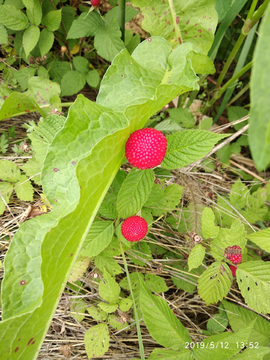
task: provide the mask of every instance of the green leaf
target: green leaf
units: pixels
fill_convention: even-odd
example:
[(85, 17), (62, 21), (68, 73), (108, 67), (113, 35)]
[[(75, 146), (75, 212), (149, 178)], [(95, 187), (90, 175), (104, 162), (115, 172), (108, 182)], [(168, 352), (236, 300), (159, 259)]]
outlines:
[(24, 68), (19, 70), (15, 73), (14, 77), (18, 82), (20, 86), (20, 90), (23, 91), (25, 91), (28, 87), (28, 82), (30, 78), (34, 76), (36, 72), (36, 68), (28, 67), (30, 68)]
[(207, 331), (213, 335), (223, 333), (228, 325), (228, 319), (226, 313), (226, 312), (222, 306), (221, 304), (219, 307), (219, 313), (210, 318), (207, 323)]
[(11, 5), (0, 5), (0, 23), (4, 25), (9, 29), (14, 30), (22, 30), (28, 27), (28, 20), (26, 16), (23, 12), (19, 10), (15, 7)]
[(154, 274), (147, 273), (145, 276), (145, 282), (148, 288), (153, 292), (159, 293), (168, 291), (168, 288), (163, 278)]
[(118, 306), (117, 304), (108, 304), (103, 302), (99, 302), (101, 303), (98, 303), (98, 305), (102, 310), (103, 311), (108, 314), (115, 312)]
[(86, 74), (89, 70), (89, 62), (86, 58), (79, 56), (77, 56), (73, 58), (73, 64), (76, 70), (80, 72), (81, 73)]
[(109, 347), (109, 338), (110, 340), (108, 328), (106, 324), (102, 323), (92, 327), (85, 333), (84, 340), (86, 352), (88, 356), (89, 360), (90, 359), (94, 357), (99, 357), (103, 355), (108, 351)]
[(120, 288), (116, 281), (114, 279), (105, 269), (103, 273), (103, 282), (100, 283), (99, 289), (99, 293), (102, 298), (106, 301), (110, 303), (117, 303), (119, 300)]
[(163, 349), (156, 348), (151, 354), (148, 360), (193, 360), (193, 358), (191, 354), (191, 351), (189, 350), (176, 351)]
[(61, 80), (65, 73), (71, 71), (71, 64), (65, 61), (51, 61), (47, 66), (48, 71), (51, 78), (54, 82), (61, 83)]
[(130, 261), (137, 265), (142, 266), (146, 266), (148, 261), (152, 259), (153, 258), (152, 255), (150, 247), (145, 241), (139, 241), (141, 242), (132, 243), (132, 248), (129, 253), (130, 253)]
[(106, 320), (107, 318), (107, 314), (103, 311), (98, 309), (94, 306), (92, 306), (87, 308), (87, 312), (90, 314), (92, 318), (99, 321)]
[(216, 303), (221, 300), (226, 296), (229, 290), (232, 283), (232, 276), (231, 271), (226, 263), (220, 261), (216, 261), (210, 265), (206, 271), (201, 275), (198, 281), (198, 291), (200, 296), (206, 303), (208, 305), (211, 303)]
[(76, 94), (81, 90), (82, 90), (85, 85), (86, 80), (85, 79), (85, 75), (76, 70), (74, 71), (70, 71), (66, 72), (62, 78), (61, 83), (61, 96), (70, 96)]
[(250, 348), (245, 349), (244, 351), (237, 355), (232, 358), (233, 359), (241, 360), (245, 360), (249, 358), (251, 358), (259, 360), (266, 360), (270, 358), (265, 356), (267, 353), (268, 355), (270, 351), (269, 347), (266, 347), (258, 346), (259, 344), (253, 342), (253, 340), (251, 337), (252, 341), (247, 344)]
[(188, 261), (189, 271), (200, 266), (204, 258), (205, 254), (205, 248), (200, 244), (198, 244), (194, 246), (189, 255)]
[(10, 161), (6, 160), (1, 160), (0, 163), (0, 178), (1, 180), (10, 182), (14, 183), (20, 180), (20, 171), (16, 164)]
[[(125, 22), (128, 22), (133, 19), (134, 15), (135, 17), (139, 12), (139, 11), (129, 6), (125, 6)], [(108, 22), (113, 18), (118, 18), (118, 16), (119, 6), (116, 6), (111, 9), (111, 10), (106, 13), (105, 18), (106, 22)], [(120, 27), (120, 24), (119, 25)]]
[(100, 76), (97, 70), (91, 70), (85, 75), (86, 81), (90, 87), (95, 88), (97, 88), (100, 82)]
[(250, 336), (250, 340), (257, 342), (262, 346), (268, 346), (270, 339), (270, 323), (265, 319), (261, 316), (249, 310), (227, 301), (223, 299), (222, 304), (226, 311), (227, 316), (229, 320), (230, 325), (233, 331), (236, 332), (240, 329), (245, 325), (251, 322), (252, 320), (257, 319), (255, 323), (252, 331)]
[(87, 305), (82, 299), (78, 298), (71, 298), (70, 301), (71, 305), (70, 309), (72, 317), (75, 319), (79, 322), (80, 322), (84, 319), (85, 315), (84, 316), (87, 306)]
[(5, 29), (4, 25), (0, 24), (0, 44), (8, 44), (8, 34), (6, 28)]
[(30, 181), (25, 175), (20, 175), (20, 179), (19, 180), (15, 185), (15, 191), (17, 196), (20, 200), (29, 201), (33, 201), (33, 196), (34, 190)]
[(250, 123), (249, 132), (249, 142), (252, 156), (258, 170), (259, 171), (264, 171), (270, 163), (270, 156), (269, 152), (270, 140), (270, 123), (269, 118), (270, 104), (268, 100), (270, 95), (270, 91), (269, 87), (265, 87), (265, 81), (270, 80), (270, 67), (269, 62), (270, 50), (268, 45), (270, 40), (270, 6), (268, 6), (264, 14), (259, 30), (260, 35), (257, 42), (253, 58), (254, 63), (251, 76), (251, 110), (249, 122)]
[(2, 134), (0, 138), (0, 152), (1, 150), (2, 154), (5, 154), (7, 151), (9, 144), (8, 138), (3, 134)]
[(18, 10), (23, 9), (25, 7), (23, 1), (21, 0), (6, 0), (4, 1), (2, 0), (1, 3), (5, 2), (5, 5), (11, 5), (15, 6)]
[(121, 330), (128, 326), (129, 324), (126, 322), (123, 323), (120, 317), (112, 314), (108, 316), (108, 322), (111, 327), (117, 329), (117, 330)]
[(105, 249), (109, 244), (113, 238), (114, 230), (113, 222), (109, 221), (98, 221), (93, 223), (90, 230), (86, 236), (83, 246), (80, 253), (83, 256), (91, 257), (97, 255)]
[(122, 50), (126, 47), (121, 39), (121, 34), (118, 23), (116, 18), (113, 18), (108, 24), (106, 23), (101, 27), (96, 30), (94, 44), (98, 54), (106, 60), (111, 62), (115, 56)]
[(168, 144), (166, 154), (161, 166), (167, 169), (171, 169), (180, 168), (192, 163), (200, 159), (209, 153), (212, 148), (218, 141), (227, 135), (221, 134), (216, 134), (208, 131), (200, 130), (186, 130), (179, 133), (167, 136), (167, 140)]
[(38, 45), (39, 45), (39, 49), (42, 57), (49, 52), (53, 44), (54, 40), (54, 36), (53, 32), (52, 32), (47, 29), (43, 29), (41, 32)]
[[(172, 185), (167, 186), (163, 192), (160, 186), (160, 185), (153, 187), (153, 191), (151, 192), (149, 197), (147, 201), (144, 206), (146, 206), (144, 207), (151, 210), (151, 211), (154, 216), (160, 216), (168, 211), (171, 211), (175, 209), (175, 208), (179, 203), (181, 199), (182, 195), (182, 190), (183, 190), (182, 186), (176, 184), (172, 184)], [(155, 198), (155, 194), (157, 194), (157, 191), (158, 187), (162, 191), (158, 190), (158, 194), (159, 196)]]
[(248, 199), (249, 191), (248, 187), (244, 184), (242, 183), (240, 179), (239, 179), (235, 181), (231, 189), (230, 196), (230, 201), (231, 205), (238, 207), (238, 209), (240, 209), (244, 207), (248, 204)]
[(131, 299), (130, 298), (127, 298), (120, 300), (119, 305), (119, 309), (124, 312), (127, 312), (131, 307), (133, 303)]
[(42, 16), (42, 10), (41, 5), (39, 0), (34, 0), (30, 3), (32, 3), (30, 6), (26, 5), (27, 9), (26, 13), (31, 23), (37, 26), (39, 26), (41, 22)]
[[(2, 196), (0, 199), (0, 215), (5, 211), (6, 207), (6, 205), (9, 201), (11, 194), (12, 194), (13, 186), (11, 183), (5, 182), (0, 182), (0, 192)], [(5, 201), (6, 203), (6, 204), (5, 204), (2, 199), (2, 197)]]
[(215, 9), (215, 0), (192, 0), (187, 3), (185, 0), (171, 0), (169, 3), (157, 0), (149, 0), (146, 7), (144, 0), (132, 0), (133, 5), (141, 8), (144, 19), (142, 24), (143, 28), (154, 36), (162, 36), (166, 38), (173, 48), (187, 42), (193, 43), (195, 45), (205, 54), (207, 54), (212, 44), (218, 19)]
[(237, 278), (237, 282), (243, 296), (247, 305), (252, 309), (258, 312), (266, 313), (270, 312), (270, 265), (268, 262), (258, 261), (248, 261), (250, 262), (243, 263), (239, 265), (236, 274)]
[(61, 20), (61, 9), (59, 10), (50, 11), (48, 14), (47, 13), (43, 19), (43, 21), (44, 25), (49, 29), (47, 30), (53, 31), (51, 32), (58, 30), (60, 26)]
[(215, 359), (224, 360), (231, 359), (233, 355), (235, 355), (241, 351), (240, 342), (247, 343), (256, 320), (255, 320), (250, 323), (237, 331), (236, 333), (227, 332), (217, 335), (213, 335), (204, 340), (203, 341), (204, 346), (196, 347), (192, 350), (192, 354), (196, 360), (204, 360)]
[[(236, 121), (249, 114), (249, 111), (246, 109), (242, 107), (238, 106), (229, 106), (227, 109), (228, 114), (228, 118), (230, 122)], [(247, 124), (248, 120), (235, 125), (234, 124), (234, 128), (237, 130), (241, 130), (240, 129)]]
[(86, 271), (88, 267), (90, 262), (90, 258), (86, 257), (81, 257), (79, 256), (74, 265), (70, 274), (68, 281), (70, 282), (74, 282), (81, 278)]
[(69, 31), (67, 35), (67, 39), (77, 39), (83, 37), (85, 37), (94, 36), (96, 32), (99, 28), (103, 26), (104, 22), (101, 17), (97, 12), (93, 11), (88, 14), (82, 13), (78, 18), (74, 20)]
[[(171, 348), (174, 350), (182, 350), (185, 346), (185, 342), (191, 342), (188, 332), (178, 319), (176, 317), (173, 312), (169, 307), (165, 300), (151, 294), (151, 293), (142, 280), (140, 278), (140, 307), (143, 315), (143, 319), (147, 328), (154, 340), (163, 346)], [(158, 327), (157, 324), (157, 318), (158, 320)]]
[(34, 25), (30, 26), (25, 30), (25, 31), (23, 35), (23, 47), (25, 51), (26, 57), (28, 57), (29, 53), (33, 50), (37, 43), (39, 39), (40, 33), (39, 27)]
[(202, 234), (204, 239), (209, 239), (209, 238), (213, 239), (217, 237), (219, 234), (219, 227), (217, 226), (215, 226), (215, 216), (211, 208), (206, 207), (203, 212), (202, 215)]
[(52, 142), (57, 132), (61, 130), (63, 127), (66, 119), (62, 116), (51, 114), (45, 118), (40, 120), (32, 133), (28, 134), (28, 136), (31, 141), (31, 146), (33, 153), (32, 158), (25, 164), (20, 168), (30, 177), (32, 177), (32, 180), (39, 185), (41, 185), (40, 175), (34, 176), (42, 171), (44, 161), (46, 157), (47, 150)]
[(184, 108), (171, 108), (173, 109), (168, 109), (169, 114), (172, 119), (178, 124), (182, 127), (187, 128), (187, 129), (194, 128), (195, 122), (194, 116), (192, 114), (188, 109)]
[(140, 210), (146, 201), (150, 193), (153, 186), (155, 177), (153, 169), (142, 170), (138, 170), (133, 168), (129, 173), (122, 185), (118, 193), (117, 200), (117, 204), (118, 218), (126, 218), (135, 214)]
[(270, 252), (270, 245), (269, 241), (270, 235), (270, 228), (267, 228), (267, 229), (259, 231), (255, 233), (249, 234), (248, 233), (247, 238), (257, 245), (262, 249), (268, 252)]
[(123, 271), (117, 261), (113, 259), (114, 258), (108, 256), (104, 256), (102, 253), (100, 256), (95, 257), (95, 266), (103, 272), (106, 269), (108, 273), (114, 276), (118, 274), (123, 273)]

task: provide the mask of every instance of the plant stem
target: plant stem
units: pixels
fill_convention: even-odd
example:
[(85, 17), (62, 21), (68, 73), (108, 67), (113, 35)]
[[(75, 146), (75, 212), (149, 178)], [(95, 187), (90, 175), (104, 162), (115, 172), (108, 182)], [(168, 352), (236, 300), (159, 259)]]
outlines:
[(120, 27), (121, 33), (122, 31), (122, 35), (121, 37), (123, 42), (125, 42), (125, 8), (126, 0), (119, 0), (119, 5), (118, 20)]
[(239, 93), (228, 103), (226, 107), (228, 107), (233, 103), (245, 93), (250, 87), (250, 81), (243, 89), (242, 88), (240, 92), (239, 90)]
[(129, 275), (128, 268), (124, 252), (122, 246), (121, 240), (119, 238), (119, 242), (123, 260), (126, 273), (127, 277), (127, 279), (131, 295), (133, 303), (133, 306), (136, 324), (137, 331), (139, 344), (141, 359), (141, 360), (145, 360), (144, 353), (144, 351), (140, 327), (136, 305), (132, 289), (132, 287)]
[(203, 114), (207, 114), (206, 113), (211, 107), (221, 96), (227, 89), (247, 71), (252, 67), (253, 61), (251, 61), (244, 67), (235, 75), (220, 89), (216, 92), (210, 102), (207, 104), (206, 105), (202, 112)]
[(264, 2), (258, 9), (252, 18), (252, 21), (251, 25), (254, 26), (259, 20), (263, 15), (268, 5), (269, 1), (270, 0), (265, 0)]

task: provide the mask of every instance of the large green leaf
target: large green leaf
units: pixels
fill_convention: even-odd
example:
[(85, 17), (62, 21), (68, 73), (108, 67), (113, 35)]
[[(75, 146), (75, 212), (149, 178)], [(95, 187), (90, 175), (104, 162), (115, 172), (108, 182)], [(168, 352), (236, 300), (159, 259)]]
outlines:
[(132, 0), (132, 4), (135, 6), (140, 7), (144, 16), (144, 20), (142, 25), (144, 29), (148, 31), (153, 35), (162, 36), (168, 40), (173, 48), (174, 48), (183, 43), (190, 42), (194, 44), (201, 49), (204, 54), (207, 54), (212, 44), (216, 27), (218, 20), (218, 16), (215, 9), (215, 0), (170, 0), (168, 1), (152, 0), (147, 1), (147, 6), (145, 0)]
[(253, 159), (254, 159), (257, 169), (260, 171), (264, 170), (270, 163), (270, 154), (269, 150), (270, 146), (270, 104), (269, 100), (270, 94), (269, 82), (270, 78), (270, 63), (269, 65), (270, 49), (269, 45), (270, 39), (270, 7), (269, 5), (263, 17), (262, 23), (259, 29), (260, 35), (257, 42), (253, 59), (254, 63), (251, 76), (251, 108), (249, 134), (249, 142)]
[(83, 37), (85, 37), (94, 36), (96, 31), (101, 27), (102, 27), (104, 22), (97, 12), (92, 11), (87, 15), (83, 12), (78, 18), (74, 20), (69, 31), (67, 35), (67, 39), (77, 39)]
[[(147, 119), (170, 100), (176, 97), (178, 93), (197, 88), (197, 79), (191, 67), (191, 63), (182, 55), (180, 47), (173, 52), (178, 54), (178, 60), (170, 61), (171, 50), (165, 55), (163, 73), (151, 72), (151, 66), (158, 67), (160, 56), (160, 43), (164, 44), (165, 40), (157, 38), (151, 44), (146, 41), (151, 47), (151, 55), (157, 58), (156, 62), (138, 64), (125, 49), (115, 59), (112, 65), (105, 75), (97, 103), (92, 102), (79, 95), (75, 103), (70, 109), (65, 125), (56, 135), (47, 153), (42, 173), (42, 183), (45, 195), (54, 207), (50, 213), (35, 218), (23, 224), (13, 238), (5, 260), (5, 275), (2, 289), (3, 321), (0, 325), (0, 332), (5, 334), (0, 343), (0, 353), (3, 358), (13, 360), (31, 360), (36, 358), (40, 347), (70, 272), (99, 207), (124, 158), (124, 146), (131, 132), (142, 127)], [(133, 79), (137, 79), (136, 97), (130, 104), (124, 101), (128, 89), (132, 91)], [(172, 84), (164, 84), (164, 76), (167, 72), (168, 64), (165, 63), (168, 55), (171, 67)], [(106, 98), (110, 95), (111, 99), (117, 100), (119, 112), (115, 107), (109, 108), (103, 105), (110, 105)], [(141, 59), (146, 58), (144, 42), (136, 50), (136, 57), (140, 58), (140, 47), (142, 50)], [(153, 75), (144, 78), (143, 84), (139, 79), (146, 73)], [(121, 78), (123, 73), (128, 73), (129, 80)], [(113, 74), (118, 78), (118, 83), (109, 75)]]
[(0, 23), (4, 25), (8, 28), (14, 30), (22, 30), (28, 27), (28, 20), (26, 15), (15, 7), (11, 5), (1, 5), (0, 8)]
[(270, 252), (270, 245), (269, 241), (270, 235), (270, 228), (267, 228), (267, 229), (259, 231), (258, 232), (247, 235), (248, 239), (250, 240), (257, 245), (262, 249), (268, 252)]
[(28, 57), (29, 53), (33, 50), (37, 43), (39, 39), (40, 34), (40, 30), (38, 26), (32, 25), (25, 30), (25, 31), (23, 35), (23, 47), (25, 51), (26, 57)]

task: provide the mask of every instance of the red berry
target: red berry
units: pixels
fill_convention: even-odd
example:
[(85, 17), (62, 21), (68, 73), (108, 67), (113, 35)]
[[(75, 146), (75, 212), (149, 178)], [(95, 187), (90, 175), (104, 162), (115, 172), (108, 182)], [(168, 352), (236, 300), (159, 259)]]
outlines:
[(233, 276), (235, 277), (236, 275), (237, 267), (236, 267), (232, 265), (229, 266), (229, 267), (231, 271)]
[(98, 7), (100, 3), (100, 0), (91, 0), (91, 5), (95, 7)]
[(235, 264), (241, 263), (242, 259), (241, 247), (235, 245), (232, 247), (227, 247), (225, 250), (225, 256), (231, 261)]
[(138, 241), (144, 238), (147, 233), (148, 229), (148, 225), (145, 219), (139, 216), (132, 216), (128, 218), (122, 223), (121, 230), (121, 232), (125, 239), (133, 242)]
[(125, 153), (126, 157), (130, 164), (139, 169), (149, 169), (155, 167), (160, 164), (163, 160), (165, 156), (167, 147), (167, 142), (166, 138), (163, 133), (155, 129), (151, 128), (144, 128), (136, 131), (132, 133), (127, 141), (125, 148)]

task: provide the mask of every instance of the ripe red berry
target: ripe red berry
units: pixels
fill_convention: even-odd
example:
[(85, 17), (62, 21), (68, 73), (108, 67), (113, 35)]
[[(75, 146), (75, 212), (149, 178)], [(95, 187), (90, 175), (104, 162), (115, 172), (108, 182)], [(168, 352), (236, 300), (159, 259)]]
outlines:
[(229, 266), (229, 267), (231, 271), (233, 276), (235, 277), (236, 275), (237, 267), (236, 267), (232, 265)]
[(235, 264), (241, 263), (242, 259), (241, 247), (235, 245), (232, 247), (227, 247), (225, 250), (225, 256), (231, 261)]
[(167, 142), (166, 138), (163, 133), (155, 129), (151, 128), (144, 128), (136, 131), (132, 133), (127, 141), (125, 148), (125, 153), (126, 157), (130, 164), (139, 169), (149, 169), (155, 167), (160, 164), (163, 160), (165, 156), (167, 147)]
[(100, 3), (100, 0), (91, 0), (91, 5), (95, 7), (98, 7)]
[(125, 239), (133, 242), (138, 241), (144, 238), (147, 233), (148, 229), (148, 225), (145, 219), (139, 216), (132, 216), (128, 218), (122, 223), (121, 230), (121, 232)]

